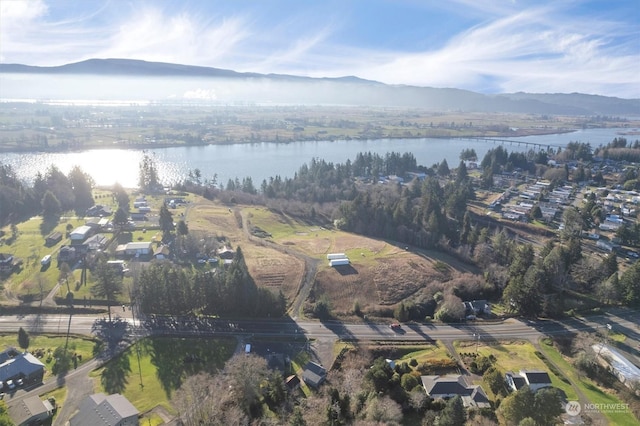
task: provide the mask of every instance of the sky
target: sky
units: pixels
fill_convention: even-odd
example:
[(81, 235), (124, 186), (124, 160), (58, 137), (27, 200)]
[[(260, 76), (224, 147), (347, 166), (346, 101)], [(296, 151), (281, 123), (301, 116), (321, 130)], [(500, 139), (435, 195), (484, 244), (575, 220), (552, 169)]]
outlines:
[(0, 62), (44, 66), (62, 65), (92, 58), (123, 58), (214, 67), (244, 72), (271, 73), (321, 77), (355, 76), (385, 83), (434, 87), (452, 87), (490, 94), (519, 92), (544, 93), (568, 93), (575, 92), (640, 99), (640, 0), (438, 0), (81, 0), (0, 0)]

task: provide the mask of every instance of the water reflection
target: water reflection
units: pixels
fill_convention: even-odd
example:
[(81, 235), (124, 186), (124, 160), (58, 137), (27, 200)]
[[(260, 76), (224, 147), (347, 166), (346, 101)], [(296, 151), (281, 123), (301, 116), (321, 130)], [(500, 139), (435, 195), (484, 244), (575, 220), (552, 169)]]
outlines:
[[(498, 146), (492, 143), (453, 139), (394, 139), (275, 143), (267, 143), (164, 148), (151, 150), (106, 149), (64, 153), (10, 153), (0, 154), (0, 163), (11, 165), (21, 179), (32, 182), (37, 172), (44, 173), (51, 165), (55, 165), (66, 175), (76, 164), (91, 175), (98, 185), (111, 185), (117, 182), (126, 187), (137, 187), (140, 161), (146, 152), (155, 159), (161, 181), (168, 185), (182, 180), (190, 170), (199, 169), (203, 179), (212, 179), (216, 174), (218, 182), (225, 184), (230, 179), (251, 176), (256, 187), (264, 180), (272, 176), (292, 177), (303, 163), (307, 163), (313, 158), (322, 158), (333, 163), (342, 163), (354, 159), (358, 152), (373, 152), (382, 155), (392, 151), (413, 153), (420, 165), (430, 166), (445, 159), (452, 168), (458, 164), (460, 152), (466, 148), (474, 148), (481, 160), (488, 150)], [(591, 129), (568, 134), (537, 136), (514, 139), (558, 147), (572, 141), (589, 142), (593, 147), (610, 142), (620, 129)], [(507, 143), (504, 147), (509, 151), (527, 151), (527, 146)]]

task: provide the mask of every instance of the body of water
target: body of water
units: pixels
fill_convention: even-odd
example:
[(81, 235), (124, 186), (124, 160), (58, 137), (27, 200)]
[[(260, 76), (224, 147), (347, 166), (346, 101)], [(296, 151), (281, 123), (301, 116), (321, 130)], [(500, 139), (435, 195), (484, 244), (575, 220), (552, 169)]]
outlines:
[[(474, 148), (481, 161), (487, 151), (499, 145), (490, 142), (455, 139), (441, 139), (422, 138), (418, 139), (395, 139), (270, 143), (177, 147), (141, 150), (123, 149), (100, 149), (62, 153), (0, 153), (0, 163), (9, 164), (22, 180), (32, 182), (38, 171), (44, 174), (51, 165), (56, 165), (65, 175), (76, 165), (92, 176), (97, 185), (104, 186), (116, 183), (132, 188), (137, 186), (140, 161), (146, 152), (155, 160), (161, 181), (168, 185), (182, 180), (190, 170), (200, 169), (203, 179), (210, 179), (217, 173), (218, 182), (226, 185), (228, 179), (251, 177), (257, 188), (264, 179), (274, 176), (292, 177), (300, 166), (314, 158), (321, 158), (334, 163), (345, 163), (349, 158), (353, 161), (358, 152), (372, 152), (383, 156), (389, 152), (411, 152), (420, 164), (428, 167), (445, 159), (451, 168), (459, 164), (459, 153), (466, 148)], [(593, 147), (611, 142), (620, 132), (630, 129), (591, 129), (561, 134), (512, 138), (514, 143), (503, 145), (509, 151), (527, 151), (529, 147), (515, 142), (524, 141), (554, 147), (563, 147), (573, 141), (588, 143)], [(636, 137), (627, 137), (629, 141)]]

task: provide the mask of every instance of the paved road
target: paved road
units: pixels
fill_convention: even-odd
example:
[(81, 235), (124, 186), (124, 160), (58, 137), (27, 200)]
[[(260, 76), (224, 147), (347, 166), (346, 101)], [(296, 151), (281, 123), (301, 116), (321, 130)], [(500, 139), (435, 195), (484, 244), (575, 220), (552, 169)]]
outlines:
[[(336, 321), (319, 322), (286, 320), (270, 321), (240, 321), (216, 320), (206, 324), (196, 322), (156, 321), (151, 327), (131, 318), (126, 318), (135, 334), (141, 336), (151, 334), (192, 335), (207, 336), (230, 335), (245, 337), (272, 337), (311, 338), (324, 341), (340, 339), (344, 340), (377, 341), (426, 341), (439, 340), (448, 343), (454, 340), (471, 340), (482, 342), (506, 339), (526, 339), (534, 342), (546, 335), (557, 335), (580, 332), (596, 333), (606, 336), (611, 325), (611, 330), (625, 334), (626, 355), (640, 365), (640, 311), (618, 309), (606, 314), (594, 316), (584, 319), (571, 319), (560, 321), (525, 321), (510, 319), (495, 323), (482, 322), (451, 325), (404, 324), (400, 330), (394, 332), (387, 324), (377, 323), (348, 324)], [(71, 333), (90, 334), (95, 321), (100, 317), (80, 315), (28, 315), (24, 316), (0, 316), (0, 332), (15, 332), (22, 326), (31, 333), (65, 333), (68, 329)], [(7, 404), (12, 405), (26, 396), (37, 395), (56, 388), (61, 384), (54, 378), (28, 392), (22, 390), (7, 396)], [(99, 361), (93, 360), (70, 372), (63, 380), (67, 384), (82, 383), (82, 378), (99, 365)], [(71, 414), (71, 405), (66, 412), (58, 419), (67, 418)]]
[[(494, 323), (476, 322), (457, 325), (447, 325), (403, 324), (401, 331), (393, 331), (385, 324), (372, 322), (368, 323), (352, 324), (335, 321), (322, 322), (285, 320), (269, 321), (261, 320), (257, 321), (247, 320), (236, 321), (224, 320), (216, 320), (206, 326), (193, 323), (182, 324), (178, 323), (157, 325), (152, 328), (153, 333), (181, 334), (224, 335), (285, 336), (291, 337), (324, 338), (329, 337), (346, 340), (409, 340), (414, 341), (476, 339), (479, 335), (480, 341), (516, 338), (533, 340), (543, 336), (580, 332), (602, 332), (608, 323), (613, 326), (613, 330), (625, 334), (630, 342), (640, 341), (640, 311), (620, 309), (607, 314), (590, 317), (586, 319), (570, 319), (559, 321), (524, 321), (512, 319)], [(31, 333), (47, 332), (54, 333), (65, 333), (68, 328), (71, 333), (90, 334), (96, 317), (84, 315), (32, 315), (24, 316), (0, 316), (0, 332), (16, 332), (21, 326)], [(149, 329), (142, 326), (138, 319), (124, 318), (140, 333), (150, 333)]]

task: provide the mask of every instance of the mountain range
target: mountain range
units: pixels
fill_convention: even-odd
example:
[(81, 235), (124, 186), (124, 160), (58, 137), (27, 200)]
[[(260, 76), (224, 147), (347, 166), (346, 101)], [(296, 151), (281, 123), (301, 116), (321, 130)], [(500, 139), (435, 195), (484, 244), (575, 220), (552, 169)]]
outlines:
[(217, 80), (239, 83), (251, 88), (251, 94), (243, 94), (242, 101), (313, 104), (340, 104), (407, 107), (417, 107), (437, 111), (528, 113), (533, 114), (603, 116), (625, 116), (640, 117), (640, 99), (629, 99), (577, 93), (534, 94), (521, 92), (489, 95), (455, 88), (437, 88), (402, 85), (391, 85), (351, 76), (336, 78), (317, 78), (277, 74), (242, 73), (231, 70), (207, 67), (124, 59), (91, 59), (86, 61), (51, 67), (42, 67), (17, 64), (0, 64), (0, 74), (37, 75), (55, 80), (56, 76), (109, 77), (110, 81), (121, 79), (140, 78), (152, 81), (163, 78), (185, 82), (193, 80), (199, 83)]

